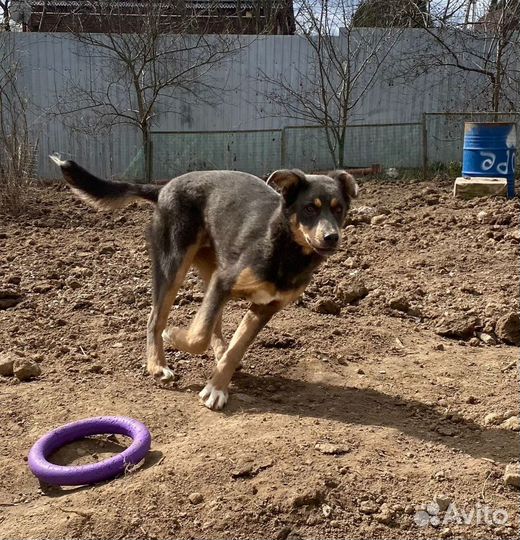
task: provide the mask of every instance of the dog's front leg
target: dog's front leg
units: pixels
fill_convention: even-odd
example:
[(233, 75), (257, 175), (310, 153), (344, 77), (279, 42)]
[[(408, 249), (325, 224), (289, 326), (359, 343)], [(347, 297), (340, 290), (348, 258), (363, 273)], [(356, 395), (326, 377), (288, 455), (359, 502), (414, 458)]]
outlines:
[(282, 305), (278, 302), (273, 302), (265, 305), (253, 304), (246, 313), (234, 334), (226, 351), (218, 362), (216, 367), (210, 380), (199, 394), (205, 406), (211, 409), (222, 409), (228, 400), (228, 386), (233, 375), (248, 348), (259, 332), (277, 311), (281, 309)]

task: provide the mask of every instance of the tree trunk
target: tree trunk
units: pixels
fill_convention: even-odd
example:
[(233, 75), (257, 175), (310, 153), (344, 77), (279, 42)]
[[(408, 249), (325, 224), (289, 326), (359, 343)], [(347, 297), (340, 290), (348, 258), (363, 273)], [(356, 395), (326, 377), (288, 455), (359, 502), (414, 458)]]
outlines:
[(145, 183), (151, 183), (152, 179), (152, 148), (149, 125), (145, 124), (141, 124), (140, 129), (141, 129), (143, 145), (144, 165), (144, 179)]

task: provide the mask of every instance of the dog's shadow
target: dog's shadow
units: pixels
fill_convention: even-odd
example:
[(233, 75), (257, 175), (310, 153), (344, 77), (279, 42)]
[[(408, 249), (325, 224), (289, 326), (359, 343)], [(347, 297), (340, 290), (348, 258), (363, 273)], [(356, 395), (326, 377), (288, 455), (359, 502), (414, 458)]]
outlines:
[[(323, 383), (298, 381), (280, 376), (258, 376), (241, 372), (236, 374), (230, 400), (224, 413), (228, 415), (239, 413), (277, 413), (338, 421), (347, 424), (358, 424), (394, 428), (410, 436), (427, 441), (436, 442), (461, 451), (476, 458), (486, 458), (505, 463), (518, 459), (519, 451), (519, 434), (512, 431), (498, 428), (485, 428), (469, 419), (444, 415), (440, 409), (415, 400), (389, 395), (376, 390), (337, 386)], [(240, 394), (248, 395), (251, 399), (245, 400)]]
[[(100, 455), (100, 460), (111, 455), (103, 456), (103, 454), (117, 454), (125, 450), (128, 447), (117, 440), (111, 440), (103, 438), (87, 437), (68, 444), (62, 447), (49, 458), (49, 462), (62, 466), (74, 465), (77, 459), (89, 456)], [(54, 498), (69, 495), (76, 492), (87, 490), (95, 489), (108, 483), (126, 477), (126, 474), (113, 479), (98, 483), (89, 485), (73, 486), (57, 486), (48, 484), (39, 480), (40, 488), (46, 496)], [(143, 463), (136, 470), (136, 472), (145, 470), (158, 464), (163, 458), (163, 453), (156, 450), (151, 450), (146, 456)]]

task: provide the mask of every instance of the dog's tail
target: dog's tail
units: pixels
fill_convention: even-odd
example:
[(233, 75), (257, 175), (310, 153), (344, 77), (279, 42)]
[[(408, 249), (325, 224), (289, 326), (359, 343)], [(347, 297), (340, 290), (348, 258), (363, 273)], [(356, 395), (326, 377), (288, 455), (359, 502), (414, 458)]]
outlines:
[(66, 181), (75, 195), (97, 209), (104, 210), (120, 208), (134, 201), (142, 199), (155, 204), (158, 200), (159, 193), (162, 187), (157, 185), (147, 184), (136, 184), (124, 182), (118, 182), (101, 179), (93, 175), (71, 160), (62, 161), (58, 155), (50, 155), (50, 159), (59, 166)]

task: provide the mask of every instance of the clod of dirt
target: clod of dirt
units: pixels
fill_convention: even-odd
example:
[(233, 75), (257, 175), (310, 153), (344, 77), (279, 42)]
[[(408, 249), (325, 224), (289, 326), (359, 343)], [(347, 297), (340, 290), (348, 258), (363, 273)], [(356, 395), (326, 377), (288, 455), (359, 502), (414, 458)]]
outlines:
[(113, 245), (109, 244), (105, 244), (105, 245), (100, 246), (99, 253), (101, 255), (113, 254), (115, 252), (115, 248)]
[(339, 315), (341, 310), (341, 306), (331, 298), (325, 298), (317, 301), (314, 306), (314, 310), (318, 313), (326, 314)]
[(447, 510), (452, 502), (453, 502), (453, 499), (448, 496), (444, 494), (436, 494), (433, 499), (434, 502), (439, 506), (439, 510), (443, 512)]
[(257, 475), (261, 471), (272, 466), (274, 461), (268, 460), (260, 463), (256, 463), (252, 460), (244, 460), (243, 462), (239, 463), (235, 469), (231, 473), (232, 478), (251, 478)]
[(390, 525), (393, 521), (395, 516), (395, 512), (385, 503), (383, 503), (374, 517), (377, 522), (387, 525)]
[(7, 353), (0, 353), (0, 376), (13, 376), (13, 367), (15, 359)]
[(22, 301), (22, 295), (11, 289), (0, 289), (0, 309), (7, 309), (15, 306)]
[(485, 416), (484, 420), (484, 424), (487, 425), (498, 425), (502, 423), (505, 419), (507, 417), (502, 413), (495, 412), (493, 413), (489, 413)]
[(191, 493), (188, 498), (191, 504), (197, 505), (203, 502), (204, 498), (202, 494), (198, 492), (193, 492), (195, 493)]
[(410, 303), (408, 299), (406, 297), (402, 296), (398, 296), (391, 299), (388, 304), (390, 308), (403, 312), (407, 312), (410, 308)]
[(14, 362), (13, 368), (13, 372), (17, 379), (21, 381), (26, 381), (39, 376), (41, 373), (41, 369), (39, 365), (35, 362), (29, 359), (25, 358), (17, 358)]
[(504, 477), (504, 485), (510, 485), (515, 487), (520, 488), (520, 463), (512, 463), (507, 465), (505, 470)]
[(477, 325), (479, 324), (479, 320), (475, 317), (459, 313), (455, 313), (444, 317), (440, 320), (435, 328), (435, 331), (439, 336), (462, 339), (469, 339), (473, 334)]
[(367, 514), (373, 514), (378, 513), (379, 509), (378, 505), (374, 502), (369, 500), (364, 500), (366, 501), (362, 501), (359, 507), (359, 511), (362, 513)]
[(339, 455), (347, 453), (350, 449), (346, 446), (333, 444), (328, 442), (322, 442), (324, 443), (317, 442), (314, 448), (321, 453), (327, 455)]
[(501, 428), (510, 430), (515, 431), (520, 431), (520, 418), (517, 416), (510, 416), (512, 417), (508, 418), (502, 423), (500, 425)]
[(18, 275), (9, 275), (6, 282), (14, 285), (19, 285), (21, 282), (21, 277)]
[(350, 211), (349, 220), (353, 223), (365, 223), (369, 224), (371, 222), (372, 218), (379, 214), (378, 210), (374, 207), (366, 206), (361, 206), (354, 208)]
[(518, 313), (514, 312), (510, 312), (499, 319), (496, 326), (496, 333), (501, 340), (509, 344), (520, 346), (520, 317)]
[(353, 280), (345, 280), (338, 284), (335, 290), (335, 294), (339, 301), (343, 304), (350, 304), (360, 300), (367, 296), (369, 292), (363, 281), (355, 279)]
[(296, 495), (289, 499), (291, 508), (296, 508), (304, 506), (318, 506), (322, 503), (324, 498), (324, 494), (322, 490), (318, 488), (309, 488), (301, 494)]

